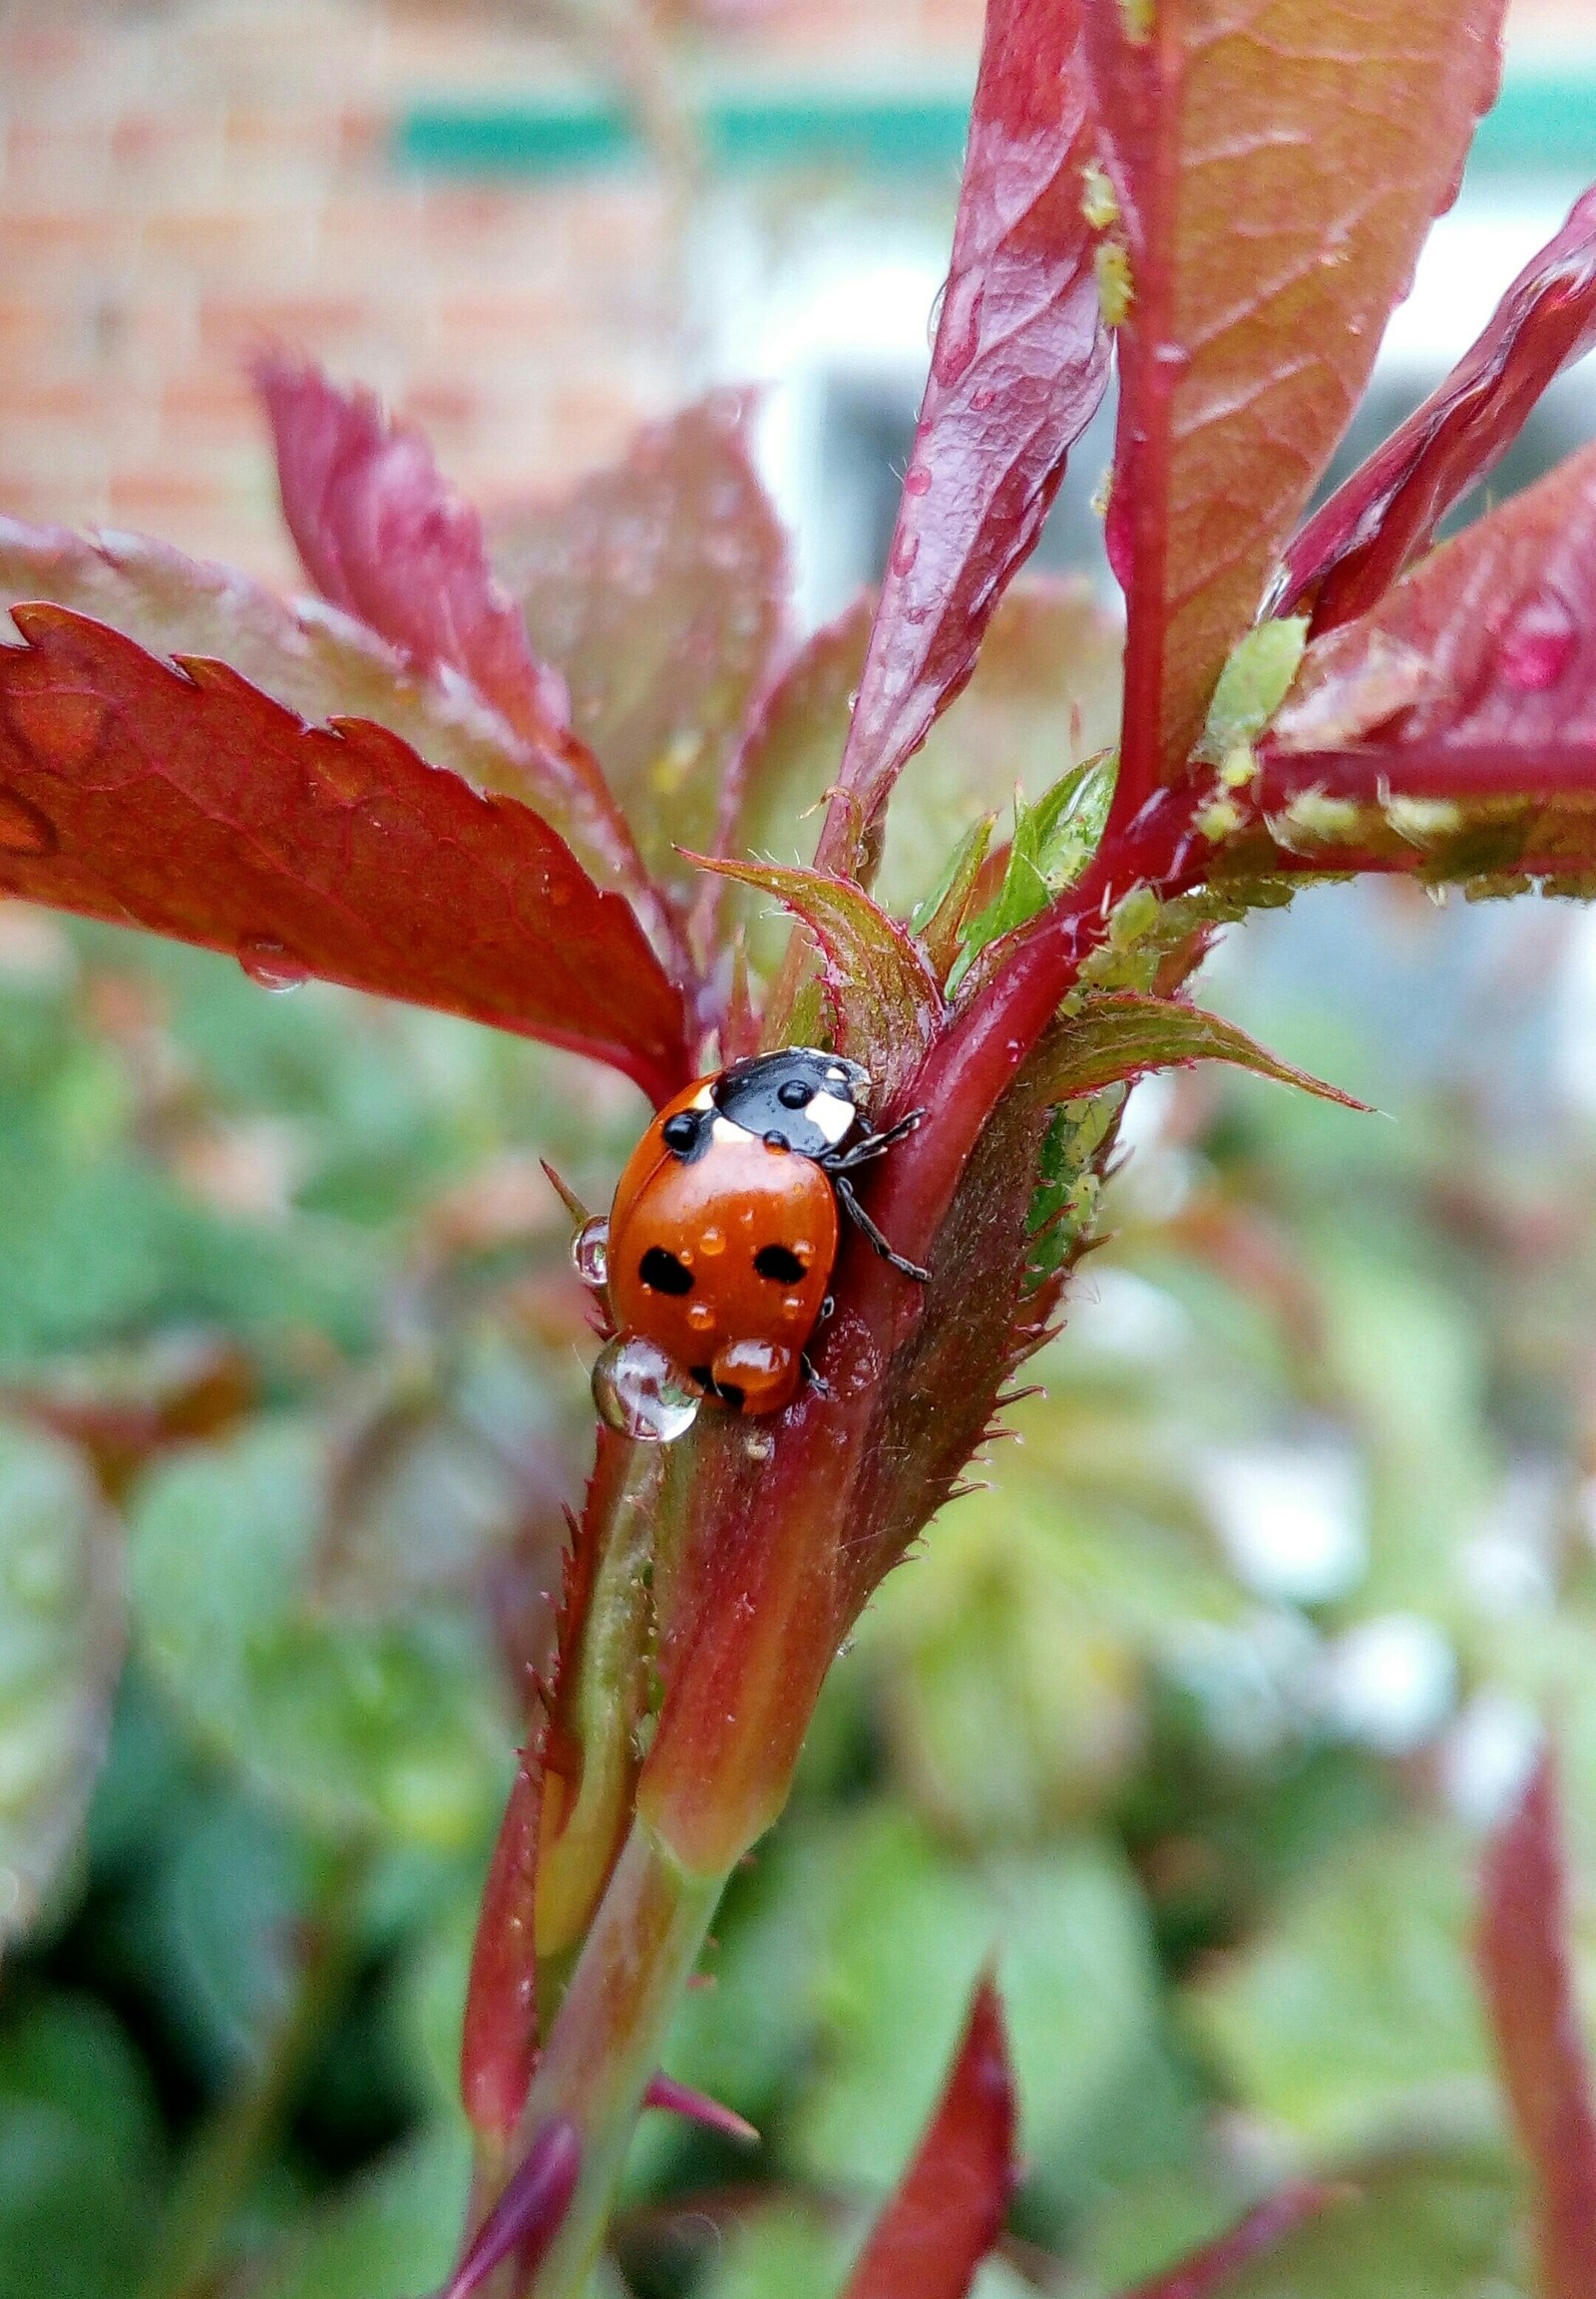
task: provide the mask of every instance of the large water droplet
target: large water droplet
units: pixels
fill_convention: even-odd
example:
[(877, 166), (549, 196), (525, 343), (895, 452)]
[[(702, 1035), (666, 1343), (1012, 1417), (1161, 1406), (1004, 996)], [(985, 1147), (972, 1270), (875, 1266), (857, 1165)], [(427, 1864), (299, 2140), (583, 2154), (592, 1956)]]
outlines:
[(941, 318), (934, 361), (934, 373), (938, 382), (946, 387), (957, 383), (975, 358), (980, 345), (984, 286), (978, 277), (966, 273), (951, 287)]
[(1559, 599), (1545, 597), (1534, 601), (1517, 617), (1504, 636), (1498, 658), (1498, 673), (1507, 684), (1523, 692), (1542, 692), (1555, 684), (1565, 671), (1576, 644), (1577, 634), (1573, 618)]
[(578, 1276), (584, 1285), (596, 1291), (601, 1291), (607, 1284), (607, 1257), (608, 1223), (604, 1217), (597, 1217), (588, 1221), (574, 1238), (571, 1251), (573, 1264)]
[(678, 1440), (693, 1426), (703, 1397), (665, 1350), (639, 1335), (621, 1335), (610, 1341), (597, 1358), (593, 1373), (593, 1394), (598, 1414), (612, 1429), (636, 1441), (666, 1443)]
[(238, 946), (237, 957), (241, 968), (255, 984), (273, 993), (282, 993), (298, 988), (309, 978), (309, 967), (281, 942), (272, 937), (248, 937)]
[(913, 534), (901, 534), (895, 542), (891, 556), (891, 571), (897, 577), (906, 577), (912, 573), (919, 553), (919, 537)]
[(59, 842), (55, 826), (39, 808), (13, 790), (0, 786), (0, 850), (22, 856), (43, 857), (56, 852)]

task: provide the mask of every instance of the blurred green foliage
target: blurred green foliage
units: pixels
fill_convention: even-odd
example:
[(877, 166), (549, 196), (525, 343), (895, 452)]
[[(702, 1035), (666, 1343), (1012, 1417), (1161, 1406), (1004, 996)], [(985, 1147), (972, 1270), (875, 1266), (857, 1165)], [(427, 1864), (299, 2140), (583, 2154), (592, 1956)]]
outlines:
[[(1029, 2175), (981, 2299), (1051, 2287), (1092, 2299), (1151, 2275), (1301, 2164), (1348, 2178), (1350, 2195), (1236, 2284), (1245, 2299), (1361, 2299), (1523, 2290), (1514, 2187), (1466, 1957), (1476, 1845), (1548, 1704), (1563, 1718), (1581, 1878), (1592, 1875), (1596, 1736), (1591, 1132), (1548, 1086), (1563, 911), (1436, 912), (1398, 892), (1319, 895), (1240, 937), (1204, 987), (1268, 1042), (1389, 1111), (1365, 1118), (1212, 1069), (1142, 1089), (1100, 1251), (986, 1476), (885, 1588), (830, 1684), (789, 1813), (734, 1884), (668, 2062), (760, 2124), (757, 2155), (653, 2115), (638, 2138), (603, 2299), (822, 2299), (928, 2113), (979, 1969), (996, 1958), (1012, 2026)], [(0, 910), (0, 1911), (13, 1935), (0, 2011), (0, 2299), (172, 2293), (173, 2230), (215, 2225), (229, 2299), (405, 2299), (445, 2273), (467, 2170), (453, 2069), (472, 1923), (529, 1670), (546, 1655), (562, 1521), (584, 1473), (586, 1327), (542, 1153), (597, 1204), (639, 1117), (631, 1094), (536, 1048), (314, 987), (272, 998), (217, 959)]]

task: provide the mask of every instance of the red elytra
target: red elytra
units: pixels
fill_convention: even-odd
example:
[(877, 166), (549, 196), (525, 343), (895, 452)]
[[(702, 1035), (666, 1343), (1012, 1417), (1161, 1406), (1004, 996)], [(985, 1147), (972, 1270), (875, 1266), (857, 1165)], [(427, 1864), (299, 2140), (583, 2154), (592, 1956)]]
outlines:
[(677, 1114), (707, 1109), (712, 1079), (702, 1079), (660, 1109), (620, 1175), (606, 1241), (610, 1308), (621, 1331), (651, 1339), (718, 1400), (751, 1413), (772, 1413), (791, 1401), (803, 1379), (803, 1352), (821, 1312), (839, 1241), (838, 1208), (832, 1184), (820, 1164), (719, 1119), (707, 1151), (686, 1161), (664, 1141), (664, 1127)]
[(657, 1113), (619, 1179), (607, 1230), (607, 1282), (610, 1306), (620, 1332), (650, 1340), (716, 1401), (748, 1413), (774, 1413), (792, 1400), (805, 1374), (804, 1348), (822, 1313), (839, 1242), (839, 1209), (845, 1209), (878, 1251), (906, 1276), (924, 1282), (926, 1273), (898, 1257), (858, 1202), (852, 1176), (919, 1123), (919, 1111), (879, 1134), (867, 1120), (872, 1081), (859, 1065), (818, 1048), (792, 1047), (749, 1059), (697, 1081)]

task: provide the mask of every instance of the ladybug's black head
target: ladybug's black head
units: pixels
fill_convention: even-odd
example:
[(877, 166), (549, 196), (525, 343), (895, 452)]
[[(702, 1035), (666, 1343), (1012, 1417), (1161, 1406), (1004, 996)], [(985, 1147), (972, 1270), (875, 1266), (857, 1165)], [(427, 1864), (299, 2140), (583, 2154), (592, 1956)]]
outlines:
[(729, 1066), (714, 1082), (711, 1091), (715, 1111), (735, 1125), (778, 1146), (813, 1159), (823, 1159), (840, 1149), (856, 1128), (870, 1098), (870, 1077), (861, 1065), (821, 1049), (794, 1046)]

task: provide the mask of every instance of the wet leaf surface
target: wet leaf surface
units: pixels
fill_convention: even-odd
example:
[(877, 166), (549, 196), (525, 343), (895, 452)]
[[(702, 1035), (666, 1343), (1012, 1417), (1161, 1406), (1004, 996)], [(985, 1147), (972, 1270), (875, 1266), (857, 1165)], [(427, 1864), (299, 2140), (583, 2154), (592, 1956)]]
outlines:
[(46, 600), (95, 617), (159, 656), (200, 655), (221, 660), (310, 724), (352, 716), (375, 719), (437, 766), (450, 768), (479, 787), (519, 798), (547, 818), (604, 884), (621, 872), (607, 806), (599, 804), (557, 745), (524, 738), (476, 688), (448, 666), (426, 670), (351, 614), (313, 599), (282, 600), (235, 569), (192, 559), (153, 538), (122, 533), (79, 534), (0, 518), (0, 597), (6, 604)]
[(273, 429), (283, 514), (307, 572), (325, 598), (363, 621), (425, 669), (447, 664), (467, 676), (520, 731), (557, 739), (566, 722), (566, 698), (560, 680), (535, 659), (514, 599), (497, 581), (489, 564), (480, 517), (442, 476), (421, 433), (387, 418), (374, 395), (362, 389), (341, 390), (316, 366), (269, 355), (257, 363), (254, 376)]
[(883, 587), (840, 777), (851, 801), (830, 817), (819, 860), (833, 870), (852, 866), (902, 767), (973, 670), (980, 640), (1010, 577), (1029, 554), (1062, 476), (1066, 454), (1101, 399), (1109, 368), (1080, 191), (1092, 144), (1077, 50), (1079, 12), (1073, 0), (998, 0), (988, 16), (950, 266), (914, 448), (903, 488)]
[(1587, 192), (1574, 206), (1563, 227), (1514, 279), (1480, 336), (1441, 384), (1303, 528), (1286, 554), (1278, 590), (1282, 611), (1311, 607), (1315, 632), (1333, 629), (1372, 607), (1430, 543), (1445, 513), (1497, 464), (1552, 379), (1596, 343), (1596, 192)]
[(1158, 780), (1177, 776), (1199, 732), (1221, 664), (1253, 616), (1277, 556), (1358, 403), (1389, 312), (1403, 292), (1429, 220), (1450, 200), (1475, 122), (1494, 96), (1502, 0), (1415, 0), (1397, 14), (1380, 0), (1245, 1), (1186, 0), (1156, 9), (1098, 6), (1087, 13), (1087, 46), (1105, 167), (1119, 212), (1107, 234), (1128, 269), (1128, 309), (1117, 334), (1122, 396), (1108, 528), (1109, 554), (1127, 595), (1127, 708), (1121, 804), (1128, 821)]
[(0, 884), (13, 894), (222, 950), (265, 987), (288, 988), (312, 974), (441, 1007), (606, 1058), (661, 1096), (685, 1075), (679, 1002), (624, 901), (597, 889), (543, 819), (509, 798), (484, 798), (377, 726), (351, 720), (334, 729), (309, 729), (230, 670), (203, 661), (176, 670), (104, 627), (57, 607), (18, 609), (28, 643), (0, 654)]
[(640, 433), (622, 463), (591, 476), (566, 500), (506, 516), (493, 532), (495, 559), (540, 653), (559, 666), (570, 686), (573, 726), (594, 752), (624, 808), (649, 868), (684, 891), (692, 881), (675, 848), (709, 849), (724, 814), (736, 812), (738, 776), (726, 782), (745, 720), (766, 679), (785, 624), (788, 575), (786, 540), (750, 457), (753, 399), (721, 392)]

